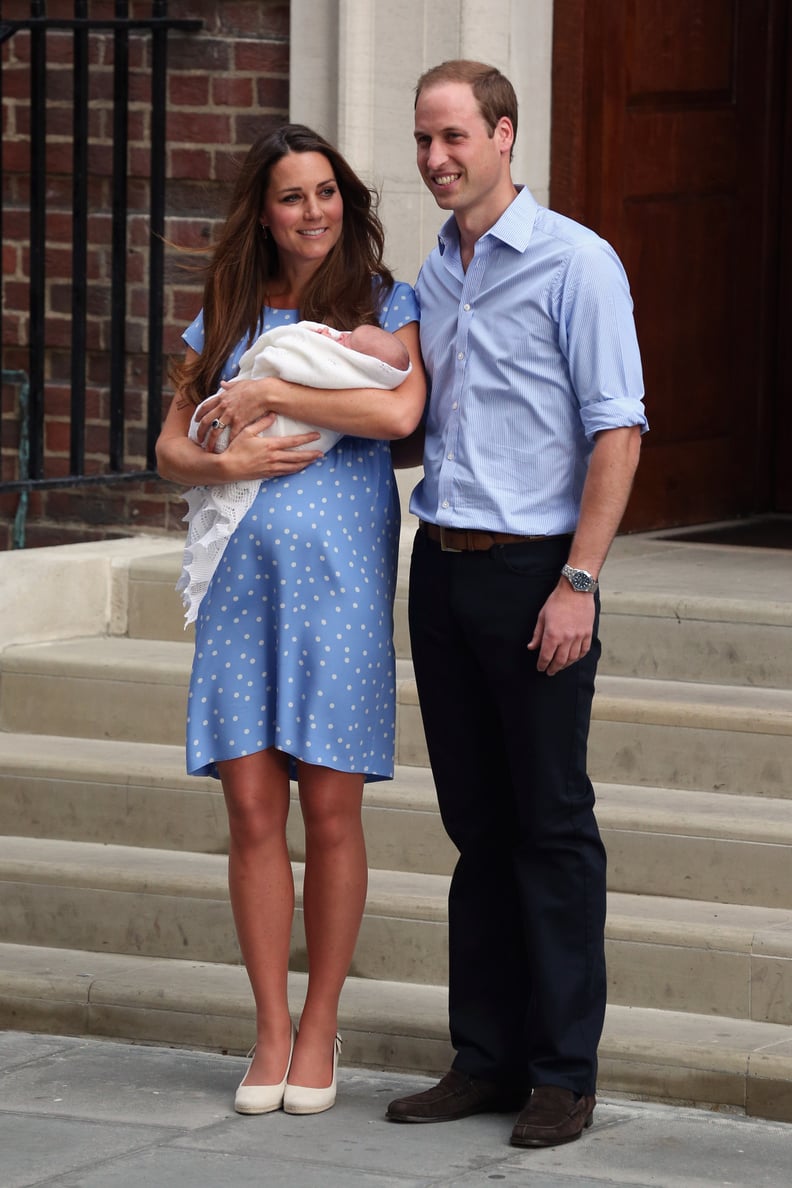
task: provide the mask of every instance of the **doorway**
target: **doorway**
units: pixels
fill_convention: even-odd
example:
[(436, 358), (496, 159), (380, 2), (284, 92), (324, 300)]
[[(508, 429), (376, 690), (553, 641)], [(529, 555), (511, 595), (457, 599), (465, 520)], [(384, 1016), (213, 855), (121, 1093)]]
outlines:
[(700, 523), (766, 512), (792, 511), (792, 346), (792, 199), (790, 58), (792, 31), (786, 0), (555, 0), (551, 205), (601, 233), (619, 252), (631, 281), (644, 366), (650, 427), (624, 528), (634, 530)]

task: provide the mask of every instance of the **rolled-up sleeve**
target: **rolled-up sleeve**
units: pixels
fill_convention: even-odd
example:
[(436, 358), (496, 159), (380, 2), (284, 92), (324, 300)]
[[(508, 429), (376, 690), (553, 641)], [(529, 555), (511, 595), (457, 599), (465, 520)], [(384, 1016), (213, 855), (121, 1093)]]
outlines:
[(639, 425), (643, 433), (649, 428), (643, 400), (644, 388), (641, 362), (633, 315), (633, 304), (626, 275), (616, 253), (601, 239), (577, 247), (560, 281), (558, 296), (559, 345), (568, 363), (572, 385), (578, 399), (582, 424), (586, 437), (591, 440), (602, 430)]

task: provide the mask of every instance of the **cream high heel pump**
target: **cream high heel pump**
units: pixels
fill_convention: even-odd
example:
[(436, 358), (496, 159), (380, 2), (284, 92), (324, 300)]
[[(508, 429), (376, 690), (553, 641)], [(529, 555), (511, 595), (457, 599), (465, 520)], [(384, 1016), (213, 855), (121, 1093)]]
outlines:
[(283, 1104), (285, 1088), (293, 1054), (296, 1032), (292, 1023), (290, 1049), (283, 1080), (279, 1083), (267, 1085), (247, 1085), (244, 1078), (235, 1092), (234, 1108), (238, 1113), (248, 1115), (257, 1115), (277, 1111)]
[(336, 1035), (334, 1042), (332, 1076), (329, 1086), (322, 1088), (307, 1087), (286, 1083), (283, 1101), (284, 1113), (303, 1115), (320, 1113), (332, 1107), (336, 1101), (337, 1083), (337, 1067), (342, 1044), (340, 1035)]

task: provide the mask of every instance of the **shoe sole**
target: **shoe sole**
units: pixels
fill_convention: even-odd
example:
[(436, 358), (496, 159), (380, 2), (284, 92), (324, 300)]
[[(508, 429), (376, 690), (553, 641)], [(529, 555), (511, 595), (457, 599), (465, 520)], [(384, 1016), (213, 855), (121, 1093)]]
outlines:
[(235, 1112), (243, 1116), (256, 1116), (274, 1112), (276, 1112), (281, 1109), (281, 1105), (279, 1104), (262, 1108), (256, 1108), (248, 1109), (235, 1106), (234, 1107)]

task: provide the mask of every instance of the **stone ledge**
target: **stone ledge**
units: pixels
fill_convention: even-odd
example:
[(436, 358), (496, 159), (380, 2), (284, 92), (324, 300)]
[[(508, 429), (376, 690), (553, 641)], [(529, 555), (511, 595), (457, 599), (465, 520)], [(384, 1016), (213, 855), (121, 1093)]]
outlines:
[[(131, 1041), (244, 1053), (253, 1040), (254, 1012), (245, 972), (239, 967), (163, 959), (149, 959), (0, 944), (0, 1022), (5, 1026), (51, 1034), (92, 1035)], [(786, 1122), (792, 1121), (792, 1027), (631, 1007), (610, 1006), (600, 1050), (600, 1093), (627, 1093), (638, 1099), (733, 1110)], [(446, 1071), (452, 1054), (448, 1040), (446, 996), (443, 987), (348, 979), (342, 999), (340, 1025), (345, 1041), (344, 1060), (353, 1065), (436, 1074)], [(288, 984), (293, 1013), (299, 1012), (305, 993), (305, 975), (291, 974)]]

